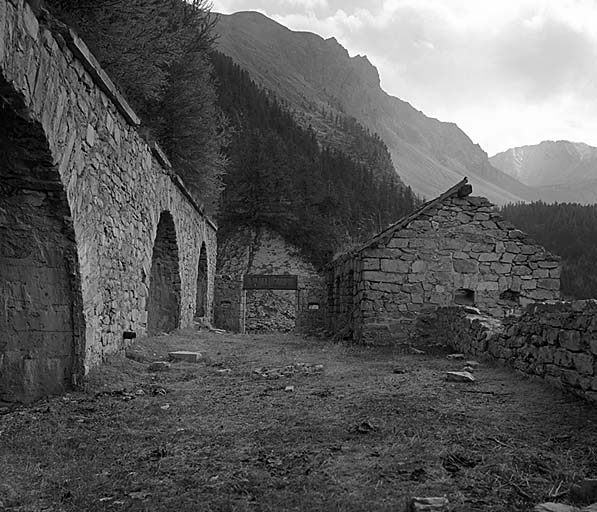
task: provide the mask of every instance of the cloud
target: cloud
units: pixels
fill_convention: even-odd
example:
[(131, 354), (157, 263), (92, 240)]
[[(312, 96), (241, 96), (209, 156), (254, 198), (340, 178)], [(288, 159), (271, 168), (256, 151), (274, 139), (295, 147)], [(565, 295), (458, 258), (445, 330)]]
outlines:
[(464, 0), (371, 0), (365, 4), (359, 0), (215, 0), (216, 6), (223, 3), (237, 10), (257, 9), (292, 29), (311, 31), (327, 38), (333, 36), (353, 55), (365, 53), (380, 72), (383, 87), (390, 93), (410, 102), (430, 116), (457, 123), (489, 152), (504, 150), (507, 146), (539, 142), (543, 138), (559, 139), (574, 138), (597, 146), (596, 114), (597, 103), (597, 3), (593, 0)]

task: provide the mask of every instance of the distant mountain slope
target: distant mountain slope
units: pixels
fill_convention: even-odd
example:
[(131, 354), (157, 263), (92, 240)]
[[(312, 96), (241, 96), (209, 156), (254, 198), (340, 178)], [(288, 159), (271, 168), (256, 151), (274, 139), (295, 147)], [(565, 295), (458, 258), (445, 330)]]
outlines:
[[(360, 158), (353, 158), (351, 154), (318, 142), (313, 130), (299, 125), (293, 115), (268, 91), (256, 85), (247, 72), (229, 57), (218, 52), (212, 52), (211, 59), (218, 86), (218, 104), (229, 120), (230, 138), (227, 148), (228, 165), (218, 218), (220, 243), (240, 228), (254, 232), (267, 227), (297, 247), (316, 266), (325, 265), (334, 253), (362, 242), (415, 207), (418, 203), (411, 190), (399, 181), (383, 143), (349, 121), (347, 126), (335, 123), (345, 142), (350, 142), (350, 149), (358, 150)], [(225, 260), (231, 256), (221, 251), (219, 258)]]
[(387, 145), (398, 173), (414, 191), (429, 198), (439, 194), (465, 176), (469, 177), (476, 194), (485, 195), (495, 202), (502, 203), (531, 199), (535, 197), (534, 191), (491, 165), (485, 152), (454, 124), (441, 122), (426, 116), (407, 103), (382, 91), (377, 70), (364, 56), (350, 57), (347, 51), (333, 38), (326, 40), (312, 33), (294, 32), (256, 12), (242, 12), (231, 15), (221, 15), (216, 30), (219, 35), (218, 48), (248, 70), (253, 79), (285, 100), (298, 119), (313, 126), (317, 134), (330, 130), (330, 118), (343, 114), (352, 116), (371, 130), (378, 133)]
[(496, 167), (526, 184), (537, 188), (542, 199), (564, 202), (577, 202), (585, 204), (597, 203), (597, 149), (586, 144), (566, 141), (544, 141), (539, 144), (514, 148), (495, 155), (490, 158), (491, 163)]

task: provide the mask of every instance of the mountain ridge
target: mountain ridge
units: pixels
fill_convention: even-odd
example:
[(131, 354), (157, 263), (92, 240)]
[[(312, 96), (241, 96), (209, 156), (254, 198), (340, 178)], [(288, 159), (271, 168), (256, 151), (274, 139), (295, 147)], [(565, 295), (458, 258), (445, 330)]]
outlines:
[(536, 191), (490, 165), (488, 155), (455, 124), (443, 122), (427, 116), (404, 100), (391, 96), (381, 88), (379, 72), (366, 56), (359, 55), (351, 57), (346, 49), (333, 37), (326, 39), (310, 32), (295, 32), (259, 13), (245, 11), (231, 15), (220, 15), (217, 27), (219, 49), (245, 68), (257, 82), (290, 103), (297, 116), (306, 122), (316, 125), (325, 124), (319, 112), (352, 116), (372, 131), (378, 133), (389, 149), (396, 170), (405, 183), (418, 193), (427, 197), (438, 195), (465, 176), (469, 178), (477, 194), (485, 195), (498, 204), (536, 199)]
[(490, 159), (494, 166), (515, 177), (524, 183), (537, 189), (540, 196), (543, 200), (565, 202), (577, 202), (585, 204), (597, 203), (597, 148), (581, 142), (573, 142), (565, 140), (547, 140), (534, 145), (519, 146), (493, 155)]

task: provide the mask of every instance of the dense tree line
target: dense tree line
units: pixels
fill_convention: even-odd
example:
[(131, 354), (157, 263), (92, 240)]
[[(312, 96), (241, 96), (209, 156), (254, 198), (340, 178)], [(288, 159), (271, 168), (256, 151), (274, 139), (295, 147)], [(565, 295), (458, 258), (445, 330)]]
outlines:
[(573, 298), (597, 298), (597, 205), (586, 206), (578, 204), (565, 203), (547, 204), (543, 202), (535, 202), (528, 204), (522, 204), (508, 205), (502, 208), (502, 214), (520, 229), (531, 235), (541, 244), (551, 251), (561, 256), (563, 260), (561, 282), (563, 295)]
[(208, 0), (46, 0), (47, 6), (52, 14), (80, 33), (91, 50), (142, 119), (144, 135), (151, 140), (157, 140), (166, 152), (176, 171), (199, 200), (203, 202), (210, 213), (215, 211), (223, 184), (222, 178), (226, 162), (220, 147), (227, 141), (224, 119), (218, 107), (209, 54), (213, 47), (215, 17), (210, 15)]
[[(300, 127), (289, 112), (273, 97), (254, 83), (246, 72), (224, 55), (214, 52), (212, 58), (219, 84), (218, 93), (220, 106), (227, 116), (232, 130), (228, 154), (230, 166), (225, 182), (220, 219), (221, 230), (239, 226), (268, 226), (299, 246), (318, 264), (325, 263), (334, 252), (362, 241), (414, 208), (417, 201), (411, 191), (400, 183), (395, 173), (381, 178), (374, 169), (338, 150), (320, 146), (313, 130)], [(364, 132), (359, 134), (361, 145), (366, 146)], [(377, 144), (372, 137), (371, 145)]]

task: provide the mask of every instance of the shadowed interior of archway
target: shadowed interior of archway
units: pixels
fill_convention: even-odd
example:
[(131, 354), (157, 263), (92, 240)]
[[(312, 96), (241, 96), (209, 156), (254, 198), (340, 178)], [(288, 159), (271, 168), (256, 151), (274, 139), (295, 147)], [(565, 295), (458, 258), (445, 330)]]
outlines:
[[(0, 99), (0, 394), (0, 399), (10, 401), (29, 401), (42, 396), (62, 392), (70, 387), (73, 375), (77, 368), (75, 357), (80, 329), (81, 306), (75, 237), (70, 218), (70, 211), (59, 175), (53, 163), (44, 133), (39, 125), (27, 121), (16, 114), (12, 106)], [(7, 85), (0, 82), (1, 99)]]
[(152, 334), (160, 332), (168, 332), (178, 328), (180, 316), (181, 292), (181, 282), (179, 268), (179, 258), (175, 227), (172, 215), (165, 210), (160, 216), (153, 251), (149, 288), (149, 295), (147, 308), (148, 316), (148, 332)]
[(207, 303), (208, 281), (208, 270), (206, 248), (204, 242), (201, 247), (200, 256), (198, 266), (196, 300), (195, 319), (207, 316)]

